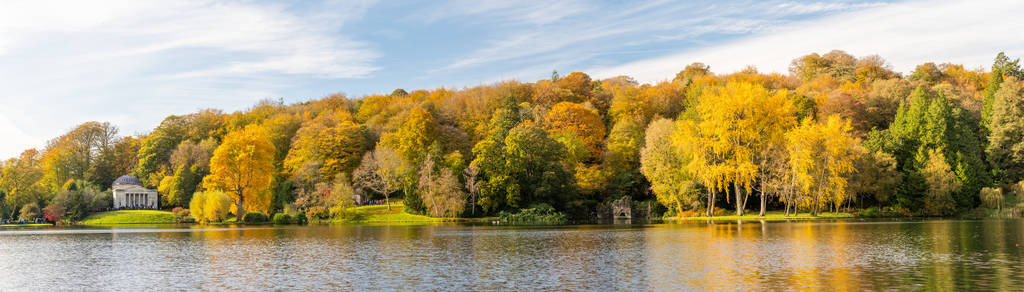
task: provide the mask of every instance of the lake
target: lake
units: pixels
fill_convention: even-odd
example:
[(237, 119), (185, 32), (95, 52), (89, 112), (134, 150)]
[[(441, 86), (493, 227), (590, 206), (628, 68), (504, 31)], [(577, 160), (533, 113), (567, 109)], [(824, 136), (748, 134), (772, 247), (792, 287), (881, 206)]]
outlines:
[(740, 222), (526, 227), (455, 225), (408, 226), (310, 226), (223, 228), (181, 227), (138, 228), (140, 227), (0, 230), (0, 290), (39, 290), (55, 288), (117, 290), (173, 290), (192, 289), (235, 290), (297, 289), (368, 290), (502, 290), (528, 288), (546, 290), (776, 290), (981, 289), (1014, 290), (1023, 288), (1024, 220), (990, 220), (978, 221), (930, 220), (895, 222), (849, 221), (809, 222)]

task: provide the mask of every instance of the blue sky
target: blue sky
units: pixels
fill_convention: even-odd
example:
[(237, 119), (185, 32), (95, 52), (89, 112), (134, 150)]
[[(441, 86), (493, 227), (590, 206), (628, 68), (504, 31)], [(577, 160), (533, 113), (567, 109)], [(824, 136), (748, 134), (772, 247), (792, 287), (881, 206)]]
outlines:
[(219, 108), (230, 112), (243, 109), (263, 98), (280, 98), (290, 103), (342, 92), (353, 97), (405, 88), (467, 87), (507, 79), (530, 81), (549, 77), (553, 69), (565, 73), (582, 70), (597, 78), (628, 74), (645, 83), (668, 79), (687, 64), (697, 61), (709, 64), (714, 72), (732, 72), (752, 64), (763, 72), (785, 72), (790, 60), (806, 53), (842, 49), (858, 56), (880, 54), (898, 71), (908, 72), (917, 64), (928, 61), (962, 63), (971, 68), (987, 66), (999, 50), (1015, 57), (1024, 54), (1023, 21), (1017, 21), (1024, 4), (1012, 1), (931, 2), (853, 1), (523, 1), (293, 1), (289, 2), (123, 1), (86, 2), (0, 1), (0, 102), (0, 157), (11, 157), (28, 148), (45, 146), (46, 141), (85, 121), (108, 121), (121, 127), (122, 135), (145, 134), (168, 115), (193, 112), (203, 108)]

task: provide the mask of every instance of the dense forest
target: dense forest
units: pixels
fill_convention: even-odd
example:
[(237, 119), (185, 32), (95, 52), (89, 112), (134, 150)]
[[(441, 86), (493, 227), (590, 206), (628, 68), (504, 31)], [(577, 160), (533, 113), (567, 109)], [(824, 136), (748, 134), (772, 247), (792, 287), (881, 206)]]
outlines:
[(735, 73), (717, 74), (701, 62), (686, 66), (674, 78), (654, 84), (639, 84), (627, 75), (597, 81), (581, 71), (532, 82), (509, 81), (460, 89), (402, 90), (356, 98), (334, 95), (293, 104), (267, 99), (241, 112), (227, 113), (214, 109), (170, 116), (144, 137), (120, 136), (117, 126), (102, 122), (87, 122), (48, 142), (44, 149), (30, 149), (3, 162), (0, 174), (0, 218), (32, 218), (44, 213), (73, 221), (110, 206), (110, 184), (116, 178), (130, 173), (158, 191), (162, 208), (188, 208), (204, 222), (249, 213), (303, 212), (322, 217), (338, 216), (356, 200), (400, 201), (407, 212), (438, 217), (478, 217), (529, 209), (552, 210), (578, 220), (595, 217), (602, 204), (627, 196), (636, 201), (655, 201), (670, 216), (717, 215), (771, 210), (812, 213), (870, 209), (884, 213), (911, 216), (948, 216), (1015, 205), (1014, 188), (1024, 177), (1024, 76), (1017, 61), (999, 53), (990, 69), (966, 69), (963, 65), (924, 63), (906, 75), (896, 72), (879, 56), (856, 57), (839, 50), (822, 54), (810, 54), (793, 60), (787, 74), (762, 74), (752, 67)]

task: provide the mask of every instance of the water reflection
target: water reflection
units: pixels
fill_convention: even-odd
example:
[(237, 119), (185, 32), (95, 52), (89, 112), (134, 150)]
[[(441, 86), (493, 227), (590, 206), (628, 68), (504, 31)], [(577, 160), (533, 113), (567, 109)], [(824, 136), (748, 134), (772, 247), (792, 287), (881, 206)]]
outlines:
[(413, 226), (324, 226), (241, 228), (231, 227), (209, 228), (176, 227), (166, 228), (64, 229), (0, 230), (0, 290), (63, 288), (92, 289), (237, 289), (241, 290), (300, 289), (504, 290), (519, 288), (558, 290), (875, 290), (1015, 289), (1024, 283), (1024, 273), (1016, 267), (1022, 262), (1024, 220), (959, 221), (940, 220), (897, 222), (725, 222), (641, 225), (599, 225), (556, 227), (506, 227), (450, 225)]

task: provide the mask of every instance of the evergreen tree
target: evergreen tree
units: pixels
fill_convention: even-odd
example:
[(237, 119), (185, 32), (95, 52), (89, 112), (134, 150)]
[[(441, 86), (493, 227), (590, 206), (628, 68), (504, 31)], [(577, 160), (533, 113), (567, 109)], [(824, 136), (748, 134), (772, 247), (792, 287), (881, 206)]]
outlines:
[(1024, 86), (1014, 77), (1010, 77), (995, 95), (994, 106), (989, 127), (990, 131), (988, 139), (989, 144), (986, 150), (989, 162), (999, 173), (1004, 182), (1017, 182), (1024, 178)]

